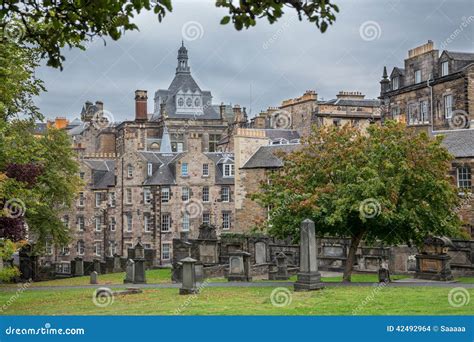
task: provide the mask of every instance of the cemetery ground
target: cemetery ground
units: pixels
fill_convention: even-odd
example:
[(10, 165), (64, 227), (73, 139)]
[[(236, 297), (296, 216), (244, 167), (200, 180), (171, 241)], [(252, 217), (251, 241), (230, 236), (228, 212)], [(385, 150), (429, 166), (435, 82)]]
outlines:
[[(169, 288), (171, 284), (170, 269), (147, 270), (147, 285), (142, 288), (143, 293), (121, 296), (114, 296), (113, 301), (102, 307), (95, 304), (92, 299), (97, 287), (104, 286), (116, 290), (123, 290), (124, 273), (99, 275), (99, 286), (90, 286), (88, 276), (33, 283), (25, 290), (18, 294), (19, 285), (6, 284), (0, 285), (0, 308), (4, 305), (1, 314), (6, 315), (354, 315), (471, 315), (474, 311), (474, 299), (460, 307), (451, 306), (447, 296), (453, 287), (465, 285), (467, 293), (474, 298), (474, 278), (459, 278), (457, 283), (447, 287), (427, 286), (410, 286), (396, 287), (391, 284), (386, 286), (377, 284), (377, 275), (369, 274), (353, 274), (353, 282), (359, 282), (358, 286), (346, 286), (333, 283), (342, 281), (340, 277), (322, 278), (327, 285), (323, 290), (307, 292), (295, 292), (288, 282), (281, 282), (281, 286), (275, 286), (275, 280), (266, 286), (265, 280), (255, 281), (259, 287), (230, 287), (225, 279), (217, 278), (208, 280), (210, 285), (201, 287), (201, 293), (194, 295), (178, 295), (178, 287)], [(275, 291), (279, 291), (280, 300), (275, 304)], [(391, 279), (401, 279), (405, 276), (395, 276)]]

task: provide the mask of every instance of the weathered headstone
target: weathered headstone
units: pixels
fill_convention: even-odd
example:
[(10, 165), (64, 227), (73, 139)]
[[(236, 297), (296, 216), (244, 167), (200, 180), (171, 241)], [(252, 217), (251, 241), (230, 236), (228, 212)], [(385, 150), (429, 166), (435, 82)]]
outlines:
[(114, 261), (113, 267), (113, 271), (114, 273), (122, 271), (121, 260), (119, 255), (114, 255), (114, 258), (113, 263)]
[(238, 251), (230, 253), (229, 260), (229, 271), (227, 277), (228, 281), (251, 281), (250, 270), (250, 254), (246, 252), (242, 251)]
[(285, 254), (281, 252), (276, 256), (276, 264), (277, 268), (276, 272), (271, 272), (269, 275), (269, 279), (272, 280), (287, 280), (289, 279), (287, 262), (287, 258)]
[(94, 272), (91, 272), (90, 277), (90, 284), (98, 284), (98, 273), (96, 271), (92, 271)]
[(378, 271), (378, 279), (380, 283), (385, 282), (383, 283), (388, 283), (391, 281), (390, 277), (390, 273), (388, 269), (383, 267), (380, 267)]
[(131, 259), (128, 259), (126, 265), (126, 273), (124, 281), (124, 283), (134, 283), (135, 266), (135, 262)]
[(134, 268), (134, 278), (133, 283), (136, 284), (146, 283), (145, 267), (144, 248), (140, 241), (138, 241), (134, 249), (134, 256), (135, 254), (134, 263), (135, 261)]
[(184, 295), (193, 294), (198, 292), (196, 285), (196, 281), (195, 266), (196, 260), (189, 257), (181, 260), (182, 268), (182, 285), (179, 291), (179, 295)]
[(297, 280), (294, 285), (295, 291), (303, 291), (318, 290), (324, 287), (321, 281), (321, 276), (318, 270), (317, 249), (316, 245), (315, 226), (312, 220), (307, 219), (302, 222), (300, 232), (300, 270), (297, 276)]
[(94, 259), (93, 262), (93, 268), (96, 273), (97, 271), (97, 274), (101, 274), (100, 265), (100, 260), (98, 259)]
[(195, 273), (196, 281), (198, 282), (202, 282), (204, 278), (204, 269), (202, 264), (195, 264)]
[(266, 257), (266, 245), (265, 243), (260, 241), (260, 242), (255, 243), (255, 263), (258, 264), (263, 264), (267, 262)]
[(449, 247), (454, 247), (452, 241), (446, 237), (436, 237), (427, 237), (424, 241), (422, 252), (416, 255), (416, 269), (415, 278), (428, 280), (449, 281), (453, 280), (453, 276), (451, 271), (450, 264), (451, 258), (448, 253)]
[(75, 260), (75, 270), (74, 275), (77, 276), (83, 276), (84, 274), (84, 262), (82, 258), (78, 257), (76, 257)]

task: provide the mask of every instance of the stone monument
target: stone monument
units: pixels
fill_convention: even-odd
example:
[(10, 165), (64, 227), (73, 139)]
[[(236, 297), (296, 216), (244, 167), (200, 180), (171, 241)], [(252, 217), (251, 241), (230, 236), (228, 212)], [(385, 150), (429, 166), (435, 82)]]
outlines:
[(120, 257), (119, 255), (115, 254), (113, 258), (113, 272), (115, 273), (119, 272), (122, 272), (122, 269)]
[(124, 283), (134, 283), (135, 266), (135, 262), (131, 259), (128, 259), (126, 263), (126, 273), (124, 281)]
[(133, 283), (136, 284), (142, 284), (146, 283), (145, 267), (145, 263), (144, 248), (140, 240), (140, 238), (134, 248), (134, 278)]
[(90, 277), (90, 284), (98, 284), (98, 273), (96, 271), (92, 271), (94, 272), (91, 272)]
[(446, 237), (428, 237), (424, 240), (424, 244), (421, 253), (416, 255), (416, 269), (415, 278), (421, 279), (443, 281), (449, 281), (453, 280), (453, 276), (451, 272), (450, 263), (451, 258), (448, 253), (449, 247), (454, 247), (452, 241)]
[(75, 268), (74, 275), (77, 276), (83, 276), (84, 274), (84, 262), (82, 258), (80, 257), (76, 257), (75, 260)]
[(196, 260), (190, 257), (179, 260), (182, 265), (182, 285), (179, 291), (179, 294), (182, 295), (194, 294), (198, 292), (196, 285), (196, 281), (195, 266)]
[(288, 280), (289, 278), (288, 272), (287, 259), (286, 255), (282, 252), (280, 252), (276, 257), (276, 271), (272, 272), (270, 272), (269, 277), (270, 280)]
[(228, 281), (246, 281), (248, 282), (252, 280), (252, 277), (250, 275), (250, 253), (242, 251), (238, 251), (229, 253), (229, 271), (227, 277)]
[(300, 238), (300, 269), (297, 275), (297, 280), (294, 285), (295, 291), (305, 291), (318, 290), (323, 288), (323, 284), (321, 282), (321, 276), (318, 270), (317, 249), (316, 245), (315, 226), (314, 221), (307, 219), (301, 223)]

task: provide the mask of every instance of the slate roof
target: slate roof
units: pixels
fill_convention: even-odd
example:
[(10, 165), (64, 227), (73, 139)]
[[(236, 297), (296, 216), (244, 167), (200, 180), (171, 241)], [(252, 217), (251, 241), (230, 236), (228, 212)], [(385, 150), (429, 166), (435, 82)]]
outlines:
[(142, 151), (138, 153), (147, 161), (153, 163), (153, 171), (152, 176), (147, 177), (144, 182), (143, 185), (172, 185), (176, 184), (176, 166), (175, 162), (184, 154), (182, 153), (164, 153), (154, 152)]
[(450, 132), (437, 133), (437, 135), (443, 135), (444, 137), (442, 145), (445, 146), (452, 155), (457, 158), (466, 157), (474, 157), (474, 129), (467, 130), (458, 130)]
[(287, 153), (291, 152), (295, 150), (301, 146), (300, 144), (285, 144), (283, 145), (271, 145), (261, 146), (249, 159), (244, 165), (241, 169), (267, 168), (278, 168), (283, 166), (283, 161), (274, 153), (281, 151)]
[(381, 104), (379, 100), (373, 99), (364, 99), (360, 100), (352, 99), (333, 99), (331, 100), (319, 102), (322, 104), (330, 104), (343, 106), (360, 107), (377, 107)]
[(455, 60), (464, 61), (474, 61), (474, 53), (464, 52), (459, 52), (449, 51), (445, 50), (446, 54), (451, 58)]
[(265, 135), (271, 140), (276, 140), (281, 138), (284, 139), (288, 140), (288, 141), (296, 139), (300, 139), (300, 135), (296, 130), (282, 129), (265, 129)]
[(86, 129), (88, 126), (89, 125), (81, 121), (81, 124), (73, 127), (67, 131), (67, 134), (71, 136), (79, 135), (83, 133)]
[(84, 164), (91, 168), (92, 172), (92, 183), (91, 187), (94, 189), (106, 189), (109, 187), (115, 186), (115, 160), (83, 160)]
[(223, 171), (223, 167), (224, 163), (234, 163), (234, 154), (226, 152), (208, 152), (204, 153), (207, 157), (211, 159), (216, 167), (215, 178), (215, 183), (222, 185), (230, 185), (234, 184), (234, 177), (224, 177)]

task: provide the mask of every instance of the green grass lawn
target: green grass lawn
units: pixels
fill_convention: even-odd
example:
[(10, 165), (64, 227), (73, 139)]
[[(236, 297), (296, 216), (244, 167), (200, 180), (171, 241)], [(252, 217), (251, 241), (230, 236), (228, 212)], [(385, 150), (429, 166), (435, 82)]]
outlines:
[[(275, 307), (270, 300), (273, 287), (255, 288), (204, 288), (200, 294), (195, 296), (180, 296), (177, 289), (145, 289), (143, 293), (124, 296), (116, 296), (112, 304), (102, 308), (94, 305), (92, 300), (94, 289), (45, 290), (27, 291), (19, 295), (8, 308), (1, 313), (5, 315), (174, 315), (179, 308), (181, 314), (188, 315), (351, 315), (356, 308), (359, 315), (472, 315), (474, 311), (474, 300), (470, 301), (467, 305), (457, 308), (450, 306), (448, 300), (449, 288), (420, 287), (384, 288), (374, 292), (375, 287), (348, 287), (326, 288), (320, 291), (306, 292), (295, 292), (290, 288), (291, 303), (283, 307)], [(0, 307), (14, 296), (15, 291), (0, 291)], [(474, 298), (474, 289), (468, 289), (470, 296)]]

